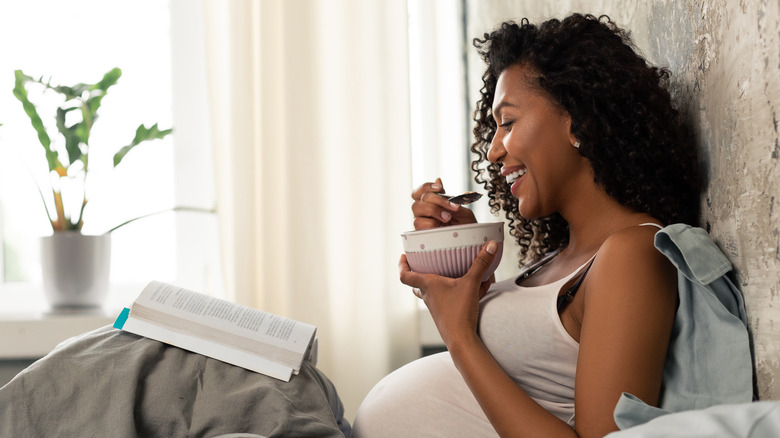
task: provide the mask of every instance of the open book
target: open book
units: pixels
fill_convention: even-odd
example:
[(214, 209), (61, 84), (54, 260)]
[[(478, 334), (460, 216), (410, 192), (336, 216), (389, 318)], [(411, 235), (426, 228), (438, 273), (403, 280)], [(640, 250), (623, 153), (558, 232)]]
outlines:
[(145, 287), (129, 309), (124, 309), (114, 323), (114, 327), (191, 351), (288, 382), (293, 374), (297, 374), (304, 359), (316, 361), (317, 346), (315, 326), (254, 309), (157, 281), (153, 281)]

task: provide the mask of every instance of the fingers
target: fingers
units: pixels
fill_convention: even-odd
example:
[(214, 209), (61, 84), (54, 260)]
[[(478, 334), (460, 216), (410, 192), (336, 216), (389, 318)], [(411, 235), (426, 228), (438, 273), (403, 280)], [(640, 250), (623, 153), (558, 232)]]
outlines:
[(399, 270), (399, 274), (401, 274), (405, 271), (411, 271), (411, 269), (408, 263), (407, 256), (404, 254), (402, 254), (399, 260), (398, 266)]
[(493, 282), (489, 280), (482, 283), (480, 285), (478, 296), (479, 299), (482, 299), (486, 294)]
[(404, 284), (419, 289), (424, 288), (424, 275), (426, 274), (421, 274), (413, 272), (408, 264), (406, 255), (404, 253), (400, 259), (398, 265), (399, 269), (400, 281)]
[(440, 179), (437, 178), (436, 182), (423, 184), (412, 193), (412, 197), (415, 201), (412, 206), (412, 210), (414, 217), (414, 225), (415, 229), (427, 229), (441, 226), (451, 222), (454, 213), (458, 212), (461, 206), (450, 202), (446, 198), (436, 195), (444, 192)]
[(416, 201), (421, 200), (422, 196), (427, 193), (431, 192), (436, 193), (444, 193), (443, 185), (440, 178), (437, 178), (435, 182), (431, 182), (423, 184), (413, 191), (412, 198)]
[(478, 283), (476, 284), (482, 284), (481, 279), (487, 271), (495, 259), (498, 246), (496, 242), (491, 240), (483, 246), (469, 270), (465, 276)]
[(445, 277), (434, 274), (414, 272), (409, 265), (405, 254), (401, 256), (398, 264), (400, 281), (404, 284), (411, 287), (425, 291), (428, 288), (437, 286), (451, 288), (456, 284), (457, 279)]

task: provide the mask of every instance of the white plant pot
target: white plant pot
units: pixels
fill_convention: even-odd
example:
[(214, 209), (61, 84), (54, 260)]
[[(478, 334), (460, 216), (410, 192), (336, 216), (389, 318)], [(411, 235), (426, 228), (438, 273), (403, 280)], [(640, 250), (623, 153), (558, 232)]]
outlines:
[(45, 295), (50, 305), (55, 309), (70, 308), (88, 308), (99, 307), (104, 304), (108, 290), (110, 266), (111, 242), (109, 233), (97, 236), (83, 235), (75, 231), (56, 232), (51, 236), (42, 237), (41, 249), (43, 282)]

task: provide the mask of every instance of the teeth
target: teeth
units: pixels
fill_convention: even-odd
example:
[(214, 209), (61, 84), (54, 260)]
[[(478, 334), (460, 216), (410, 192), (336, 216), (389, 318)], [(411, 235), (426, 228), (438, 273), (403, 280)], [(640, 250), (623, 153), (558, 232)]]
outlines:
[(520, 169), (510, 174), (506, 175), (506, 180), (508, 184), (512, 184), (513, 183), (527, 172), (526, 171), (525, 169)]

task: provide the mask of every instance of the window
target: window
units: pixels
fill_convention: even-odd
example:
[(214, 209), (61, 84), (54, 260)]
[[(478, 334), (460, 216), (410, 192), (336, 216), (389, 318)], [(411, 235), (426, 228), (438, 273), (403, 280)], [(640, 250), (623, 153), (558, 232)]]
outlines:
[[(110, 9), (100, 0), (32, 0), (0, 3), (0, 124), (0, 151), (0, 238), (2, 245), (0, 308), (4, 311), (46, 309), (41, 288), (39, 237), (51, 233), (36, 185), (47, 178), (43, 150), (20, 103), (11, 93), (16, 68), (33, 77), (50, 76), (53, 84), (95, 83), (114, 66), (122, 69), (122, 76), (104, 99), (91, 137), (90, 174), (87, 189), (90, 203), (84, 214), (84, 233), (99, 234), (128, 219), (157, 211), (167, 211), (131, 223), (112, 233), (111, 288), (108, 305), (114, 308), (128, 303), (150, 279), (166, 281), (217, 295), (221, 294), (216, 219), (214, 214), (169, 211), (174, 205), (212, 209), (215, 203), (211, 164), (203, 54), (197, 51), (202, 34), (197, 8), (187, 6), (185, 1), (140, 0), (112, 2)], [(161, 128), (174, 127), (174, 135), (136, 147), (115, 170), (110, 160), (118, 148), (132, 141), (136, 126), (158, 123)], [(38, 109), (47, 128), (54, 133), (52, 101), (45, 102), (31, 93), (31, 100), (44, 106)], [(195, 44), (187, 35), (195, 32)]]
[(410, 97), (413, 187), (441, 176), (448, 194), (472, 190), (470, 165), (470, 105), (467, 95), (464, 49), (465, 45), (463, 22), (462, 2), (451, 1), (408, 0), (409, 17)]

